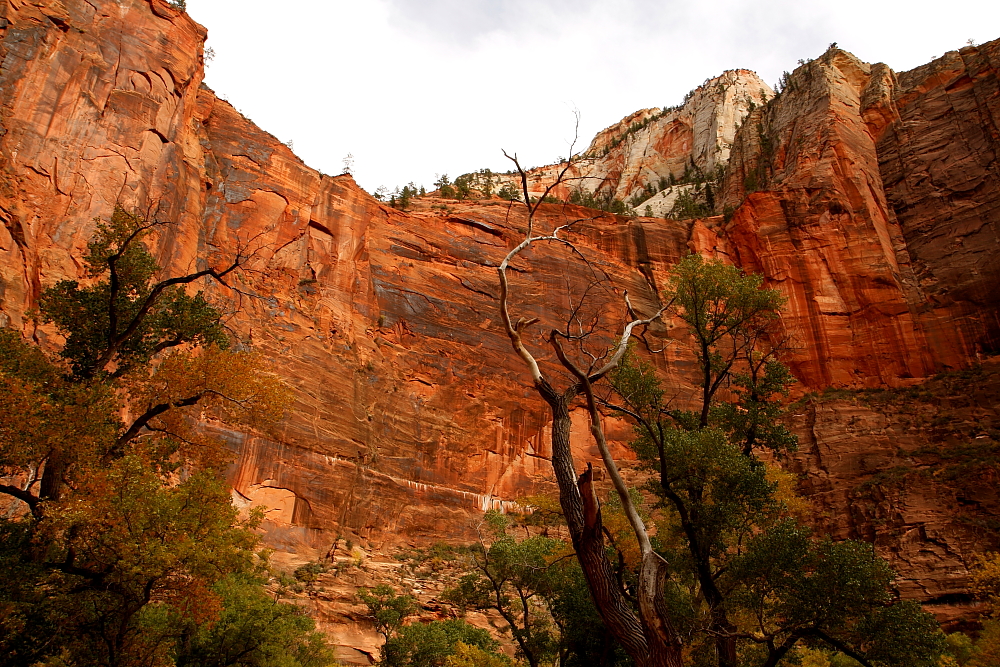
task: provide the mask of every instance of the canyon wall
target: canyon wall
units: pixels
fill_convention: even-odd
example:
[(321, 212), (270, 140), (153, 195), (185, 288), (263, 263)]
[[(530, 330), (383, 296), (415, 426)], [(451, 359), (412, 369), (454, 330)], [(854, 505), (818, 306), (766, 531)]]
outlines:
[[(201, 85), (201, 48), (206, 33), (185, 14), (157, 1), (80, 3), (8, 3), (3, 21), (3, 112), (0, 257), (3, 321), (46, 345), (53, 333), (26, 318), (44, 286), (80, 275), (80, 259), (97, 217), (107, 217), (117, 202), (174, 224), (161, 229), (155, 252), (165, 271), (177, 273), (229, 261), (240, 246), (255, 257), (232, 291), (210, 283), (203, 287), (235, 314), (229, 324), (244, 340), (272, 357), (274, 370), (295, 389), (295, 405), (274, 434), (221, 433), (241, 455), (232, 475), (235, 489), (251, 502), (268, 498), (282, 510), (273, 517), (299, 528), (294, 540), (322, 539), (309, 531), (336, 527), (365, 536), (443, 536), (466, 529), (470, 515), (518, 497), (549, 478), (547, 421), (495, 321), (496, 265), (524, 233), (524, 214), (499, 203), (449, 213), (406, 214), (381, 205), (345, 176), (330, 178), (304, 165), (287, 148)], [(686, 251), (686, 226), (661, 221), (651, 225), (605, 216), (579, 227), (580, 242), (592, 248), (598, 265), (632, 291), (636, 304), (650, 310), (658, 298), (646, 274), (664, 271)], [(556, 323), (547, 307), (564, 284), (588, 285), (590, 269), (558, 253), (523, 266), (524, 310)], [(592, 212), (551, 209), (542, 219), (549, 226)]]
[(883, 64), (870, 65), (836, 48), (794, 70), (785, 90), (769, 105), (752, 113), (738, 134), (722, 200), (731, 217), (721, 232), (738, 264), (770, 276), (790, 294), (790, 316), (804, 346), (817, 352), (797, 371), (822, 383), (857, 387), (873, 376), (888, 384), (923, 377), (943, 367), (954, 367), (997, 348), (996, 271), (1000, 270), (997, 201), (997, 41), (949, 54), (925, 67), (898, 76)]
[[(238, 455), (230, 475), (240, 501), (272, 506), (269, 541), (280, 548), (324, 550), (338, 531), (374, 542), (460, 537), (478, 512), (551, 485), (545, 412), (496, 322), (497, 264), (524, 235), (526, 221), (518, 205), (496, 200), (453, 203), (446, 212), (418, 203), (407, 213), (381, 205), (346, 176), (328, 177), (302, 164), (290, 150), (201, 85), (204, 29), (162, 0), (8, 0), (0, 12), (0, 321), (49, 346), (55, 335), (27, 317), (43, 287), (80, 274), (80, 257), (97, 217), (108, 217), (116, 203), (146, 211), (151, 219), (175, 221), (156, 237), (156, 257), (169, 273), (222, 264), (240, 247), (252, 249), (253, 262), (232, 289), (206, 284), (212, 298), (234, 312), (230, 325), (247, 342), (267, 354), (296, 397), (286, 419), (271, 433), (236, 433), (212, 424)], [(602, 133), (590, 148), (619, 160), (621, 192), (691, 164), (713, 169), (733, 143), (723, 195), (727, 215), (692, 221), (621, 217), (563, 204), (542, 205), (539, 223), (544, 230), (579, 219), (571, 236), (591, 262), (589, 267), (556, 247), (533, 252), (515, 265), (516, 314), (542, 319), (531, 344), (553, 368), (539, 337), (598, 276), (607, 276), (595, 305), (610, 343), (625, 288), (639, 313), (654, 313), (670, 265), (692, 250), (720, 257), (762, 274), (790, 299), (783, 323), (794, 344), (792, 363), (801, 390), (908, 386), (943, 370), (963, 368), (997, 347), (997, 66), (1000, 43), (992, 41), (901, 75), (834, 49), (798, 69), (776, 100), (761, 106), (769, 91), (743, 70), (725, 90), (711, 82), (694, 96), (712, 110), (703, 128), (669, 112), (610, 148), (615, 131)], [(941, 556), (941, 568), (913, 565), (915, 552), (967, 553), (965, 535), (951, 522), (921, 533), (920, 524), (951, 511), (939, 493), (905, 517), (906, 534), (888, 533), (878, 544), (901, 570), (907, 594), (924, 600), (965, 593), (965, 559)], [(850, 462), (826, 488), (805, 484), (831, 518), (823, 527), (837, 535), (872, 535), (848, 508), (856, 501), (850, 467), (881, 458), (893, 431), (874, 424), (851, 433)], [(806, 446), (790, 466), (831, 479), (810, 456), (844, 457), (842, 424), (858, 415), (850, 404), (822, 404), (822, 428), (797, 425)], [(672, 342), (656, 361), (678, 402), (690, 400), (692, 356), (682, 342)], [(619, 457), (627, 460), (628, 425), (608, 420)], [(579, 417), (575, 446), (580, 461), (597, 458)], [(651, 330), (653, 339), (669, 340), (670, 321)], [(651, 146), (661, 139), (672, 146), (653, 153), (635, 146)]]

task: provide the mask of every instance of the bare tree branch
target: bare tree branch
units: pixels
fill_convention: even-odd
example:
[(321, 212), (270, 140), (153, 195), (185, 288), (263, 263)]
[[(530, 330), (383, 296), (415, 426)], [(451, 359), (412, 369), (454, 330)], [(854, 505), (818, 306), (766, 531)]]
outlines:
[[(537, 390), (552, 410), (552, 463), (560, 489), (560, 500), (577, 554), (599, 612), (610, 630), (639, 667), (682, 667), (681, 640), (663, 600), (663, 587), (668, 578), (664, 560), (653, 550), (648, 533), (613, 459), (605, 437), (592, 385), (620, 364), (634, 328), (648, 324), (662, 315), (663, 307), (648, 319), (636, 318), (626, 324), (613, 352), (597, 370), (592, 368), (600, 359), (590, 353), (590, 367), (585, 372), (566, 355), (559, 338), (582, 342), (588, 329), (579, 318), (580, 304), (569, 315), (566, 332), (551, 331), (548, 338), (562, 364), (576, 379), (561, 394), (555, 390), (524, 343), (522, 333), (529, 326), (537, 322), (537, 318), (513, 320), (510, 312), (508, 270), (513, 259), (535, 242), (550, 242), (564, 245), (597, 275), (596, 269), (577, 247), (559, 235), (578, 221), (559, 226), (550, 235), (536, 235), (534, 216), (545, 196), (561, 183), (572, 164), (572, 149), (570, 158), (555, 181), (546, 188), (542, 197), (532, 204), (528, 192), (527, 175), (515, 156), (505, 155), (513, 161), (519, 172), (528, 216), (526, 237), (506, 255), (499, 267), (501, 320), (514, 349), (528, 367)], [(637, 539), (643, 556), (637, 593), (639, 614), (626, 598), (614, 569), (605, 552), (600, 508), (590, 467), (577, 479), (569, 444), (571, 425), (569, 403), (582, 392), (586, 395), (592, 431)], [(630, 313), (632, 309), (626, 292), (623, 297)], [(580, 336), (571, 330), (576, 319)], [(594, 331), (596, 320), (590, 324), (590, 332)]]

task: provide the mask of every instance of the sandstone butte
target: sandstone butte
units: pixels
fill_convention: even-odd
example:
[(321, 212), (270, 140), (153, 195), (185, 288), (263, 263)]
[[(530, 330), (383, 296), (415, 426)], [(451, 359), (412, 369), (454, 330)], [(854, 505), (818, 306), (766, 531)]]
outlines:
[[(478, 512), (550, 486), (546, 414), (497, 324), (497, 263), (524, 235), (525, 215), (504, 201), (450, 202), (448, 212), (419, 205), (409, 213), (387, 207), (359, 188), (349, 175), (326, 176), (303, 164), (289, 149), (202, 85), (205, 29), (162, 0), (7, 0), (0, 12), (0, 323), (50, 346), (54, 335), (26, 317), (43, 287), (80, 274), (81, 253), (98, 217), (107, 217), (117, 201), (174, 223), (159, 234), (156, 253), (166, 272), (224, 263), (242, 242), (257, 251), (236, 292), (210, 286), (213, 297), (233, 311), (232, 327), (272, 359), (274, 370), (294, 389), (295, 403), (273, 434), (219, 432), (239, 455), (229, 474), (238, 500), (272, 506), (266, 539), (289, 552), (323, 554), (337, 533), (375, 546), (458, 537)], [(546, 228), (584, 217), (573, 238), (644, 314), (653, 311), (670, 265), (692, 250), (759, 272), (789, 299), (782, 323), (796, 344), (791, 360), (798, 391), (910, 387), (942, 371), (966, 368), (998, 350), (1000, 283), (1000, 40), (955, 51), (913, 71), (897, 73), (834, 48), (798, 68), (776, 100), (752, 73), (740, 69), (706, 83), (683, 108), (665, 113), (611, 147), (628, 127), (660, 112), (643, 111), (596, 137), (582, 166), (624, 195), (687, 164), (710, 169), (729, 160), (722, 199), (727, 215), (687, 221), (609, 215), (559, 203), (542, 206), (540, 224)], [(903, 595), (921, 600), (946, 621), (968, 612), (968, 566), (975, 552), (998, 547), (983, 526), (1000, 508), (993, 482), (973, 476), (958, 486), (927, 477), (904, 489), (882, 483), (878, 474), (910, 460), (903, 449), (923, 445), (930, 436), (905, 418), (846, 395), (798, 403), (790, 418), (803, 444), (787, 465), (800, 476), (817, 524), (833, 535), (871, 538), (899, 571)], [(549, 323), (590, 280), (584, 266), (563, 253), (537, 252), (517, 265), (518, 312)], [(997, 424), (996, 371), (977, 390), (986, 402), (949, 413), (940, 401), (928, 411), (966, 421), (969, 438), (980, 438), (977, 424)], [(680, 402), (691, 396), (691, 357), (682, 344), (670, 344), (657, 364)], [(608, 420), (619, 457), (627, 460), (628, 425)], [(576, 444), (580, 466), (596, 452), (584, 435), (581, 415)], [(619, 297), (609, 293), (606, 316), (621, 317)], [(669, 339), (670, 321), (651, 333)]]

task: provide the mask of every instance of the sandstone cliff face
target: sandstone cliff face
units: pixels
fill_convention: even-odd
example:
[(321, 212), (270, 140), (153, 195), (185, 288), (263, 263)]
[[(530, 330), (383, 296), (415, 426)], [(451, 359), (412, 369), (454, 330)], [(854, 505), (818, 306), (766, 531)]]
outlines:
[[(276, 432), (266, 436), (217, 430), (240, 456), (230, 475), (241, 502), (265, 503), (275, 509), (269, 541), (290, 551), (310, 544), (324, 552), (336, 530), (378, 541), (458, 536), (475, 514), (549, 484), (546, 414), (496, 323), (496, 264), (524, 234), (523, 214), (505, 202), (457, 203), (448, 213), (423, 209), (406, 214), (381, 205), (344, 176), (330, 178), (306, 167), (283, 145), (200, 85), (204, 29), (160, 0), (10, 0), (0, 10), (0, 321), (46, 343), (51, 333), (25, 319), (43, 286), (80, 274), (79, 257), (97, 216), (108, 216), (116, 202), (139, 207), (156, 219), (177, 221), (158, 237), (157, 256), (168, 272), (224, 262), (239, 244), (251, 244), (256, 258), (234, 292), (209, 285), (213, 297), (235, 309), (233, 328), (273, 359), (273, 367), (295, 390), (295, 404)], [(996, 42), (901, 75), (835, 50), (796, 71), (789, 89), (765, 108), (749, 112), (756, 82), (740, 72), (722, 94), (716, 79), (700, 92), (705, 116), (682, 110), (660, 117), (609, 151), (600, 175), (626, 196), (652, 178), (673, 173), (694, 155), (707, 170), (722, 159), (731, 130), (750, 112), (735, 138), (725, 198), (732, 214), (694, 222), (603, 215), (568, 205), (543, 205), (540, 223), (545, 229), (580, 218), (573, 239), (613, 284), (594, 307), (610, 322), (620, 319), (620, 290), (627, 288), (639, 312), (654, 312), (668, 267), (691, 250), (722, 256), (764, 275), (790, 298), (785, 327), (798, 346), (792, 363), (803, 389), (906, 385), (948, 366), (961, 367), (994, 344), (996, 253)], [(823, 526), (837, 534), (864, 533), (863, 521), (851, 519), (850, 470), (883, 457), (887, 438), (876, 429), (853, 431), (847, 445), (841, 425), (861, 408), (833, 402), (815, 410), (819, 422), (796, 464), (808, 475), (827, 475), (809, 452), (851, 462), (836, 470), (841, 492), (806, 486), (833, 518)], [(516, 265), (518, 312), (543, 319), (539, 332), (593, 281), (589, 268), (552, 248)], [(923, 550), (961, 551), (967, 537), (946, 521), (937, 528), (875, 535), (905, 572), (915, 597), (938, 597), (964, 589), (963, 559), (941, 557), (956, 576), (914, 562)], [(688, 351), (676, 343), (657, 363), (681, 402), (690, 396)], [(940, 494), (925, 496), (901, 525), (917, 526), (951, 510)], [(581, 461), (596, 457), (581, 422), (576, 446)], [(608, 423), (622, 458), (628, 426)], [(600, 149), (615, 132), (603, 133), (592, 148)]]
[[(923, 92), (966, 76), (946, 68), (945, 61), (897, 77), (886, 66), (864, 64), (849, 54), (834, 49), (795, 70), (785, 91), (766, 108), (751, 115), (739, 133), (728, 176), (724, 203), (734, 213), (719, 235), (730, 244), (734, 261), (767, 274), (790, 295), (791, 324), (802, 345), (817, 352), (796, 369), (813, 383), (861, 386), (876, 378), (887, 385), (925, 376), (945, 366), (958, 366), (984, 348), (993, 348), (995, 311), (993, 288), (998, 267), (997, 236), (989, 221), (996, 212), (994, 132), (989, 88), (996, 85), (996, 73), (984, 55), (978, 77), (982, 103), (966, 102), (963, 110), (927, 117), (916, 110), (937, 104)], [(949, 180), (932, 195), (941, 200), (960, 199), (966, 220), (954, 216), (948, 203), (938, 209), (927, 202), (926, 165), (951, 154), (979, 165), (968, 178), (973, 185), (960, 196)], [(969, 126), (976, 126), (980, 142), (950, 149), (943, 144)], [(964, 254), (949, 251), (944, 238), (969, 238), (970, 250)], [(938, 154), (916, 148), (913, 137), (937, 137)], [(958, 164), (952, 181), (963, 184), (964, 168)], [(994, 53), (996, 42), (982, 48), (983, 53)], [(955, 280), (941, 280), (950, 272)]]
[[(640, 110), (598, 133), (589, 146), (570, 167), (567, 184), (554, 190), (552, 195), (567, 200), (572, 189), (579, 189), (625, 201), (652, 186), (658, 193), (670, 179), (681, 179), (686, 172), (696, 170), (708, 176), (727, 164), (737, 128), (752, 109), (761, 106), (773, 96), (773, 91), (751, 70), (732, 70), (709, 80), (691, 92), (683, 105), (671, 108)], [(539, 197), (565, 167), (565, 163), (531, 169), (528, 173), (529, 194)], [(650, 206), (654, 215), (661, 216), (669, 212), (673, 199), (668, 200), (669, 190), (643, 202), (640, 209)], [(520, 191), (521, 183), (513, 175), (498, 175), (500, 184), (510, 183)]]
[(966, 47), (919, 68), (899, 75), (891, 90), (891, 104), (885, 105), (893, 122), (871, 121), (888, 202), (902, 231), (915, 277), (920, 322), (935, 347), (950, 348), (969, 354), (1000, 350), (1000, 295), (995, 287), (1000, 283), (1000, 79), (1000, 42), (994, 41), (979, 47)]
[(167, 3), (90, 3), (72, 0), (68, 2), (7, 2), (0, 9), (3, 60), (0, 88), (3, 169), (0, 173), (0, 304), (4, 322), (21, 327), (25, 308), (37, 298), (41, 284), (76, 274), (79, 267), (73, 257), (86, 241), (93, 217), (107, 214), (109, 201), (137, 205), (152, 201), (170, 202), (170, 214), (183, 217), (187, 225), (196, 224), (197, 201), (186, 203), (188, 191), (200, 192), (200, 147), (189, 129), (202, 76), (201, 47), (206, 32)]
[(902, 576), (897, 584), (903, 596), (924, 601), (943, 621), (967, 618), (974, 602), (968, 592), (968, 570), (979, 552), (998, 549), (996, 518), (1000, 510), (1000, 499), (996, 487), (996, 455), (1000, 450), (1000, 362), (995, 358), (978, 369), (948, 374), (909, 389), (856, 392), (832, 391), (794, 403), (787, 419), (799, 436), (799, 450), (787, 464), (803, 479), (801, 488), (811, 501), (814, 523), (820, 531), (841, 538), (866, 539), (894, 561)]
[(872, 78), (872, 68), (845, 52), (834, 50), (794, 71), (786, 90), (765, 109), (752, 113), (739, 134), (727, 179), (724, 206), (735, 211), (719, 232), (737, 263), (769, 276), (789, 297), (787, 324), (799, 345), (814, 352), (797, 364), (796, 373), (813, 385), (862, 386), (872, 381), (893, 384), (902, 379), (927, 376), (934, 369), (934, 360), (913, 315), (917, 306), (908, 254), (900, 229), (886, 203), (874, 141), (861, 114), (861, 101)]
[[(268, 501), (282, 522), (296, 525), (300, 542), (310, 529), (338, 526), (364, 536), (450, 535), (465, 530), (469, 515), (513, 499), (548, 478), (546, 421), (495, 323), (495, 265), (523, 233), (523, 216), (505, 206), (475, 207), (450, 214), (406, 214), (381, 206), (347, 177), (328, 178), (305, 166), (285, 147), (200, 86), (202, 28), (163, 3), (137, 0), (120, 4), (56, 3), (8, 4), (5, 20), (3, 175), (3, 310), (5, 321), (44, 342), (51, 333), (24, 319), (42, 287), (79, 273), (79, 259), (96, 217), (109, 215), (116, 201), (148, 211), (151, 218), (178, 221), (158, 238), (158, 259), (172, 273), (227, 260), (238, 246), (250, 243), (256, 259), (236, 293), (205, 285), (220, 301), (240, 308), (231, 324), (247, 341), (274, 357), (274, 368), (296, 391), (295, 405), (273, 439), (221, 431), (241, 456), (232, 473), (235, 490), (250, 501)], [(663, 271), (685, 251), (686, 226), (660, 221), (651, 224), (605, 216), (580, 227), (579, 240), (595, 253), (595, 261), (635, 294), (636, 303), (651, 309), (657, 298), (647, 275)], [(585, 267), (555, 254), (524, 268), (524, 309), (554, 323), (546, 308), (565, 283), (588, 285)], [(549, 226), (592, 213), (552, 208), (542, 221)]]

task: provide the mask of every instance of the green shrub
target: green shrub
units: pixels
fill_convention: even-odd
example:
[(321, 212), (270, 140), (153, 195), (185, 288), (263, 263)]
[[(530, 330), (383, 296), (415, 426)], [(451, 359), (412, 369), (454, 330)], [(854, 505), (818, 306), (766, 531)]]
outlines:
[(486, 630), (474, 627), (463, 620), (452, 619), (427, 623), (417, 623), (402, 627), (383, 647), (381, 666), (386, 667), (437, 667), (443, 664), (448, 657), (455, 654), (459, 643), (479, 649), (491, 655), (499, 655), (499, 645)]

